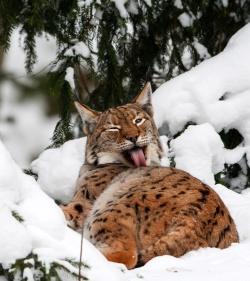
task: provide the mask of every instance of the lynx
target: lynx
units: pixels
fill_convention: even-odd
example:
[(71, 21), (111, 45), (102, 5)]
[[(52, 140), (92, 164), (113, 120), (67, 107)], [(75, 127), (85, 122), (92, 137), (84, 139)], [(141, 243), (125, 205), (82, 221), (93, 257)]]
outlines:
[(131, 103), (113, 108), (101, 113), (94, 111), (83, 105), (75, 103), (83, 122), (83, 128), (87, 136), (85, 163), (82, 167), (77, 181), (76, 192), (72, 202), (62, 208), (69, 223), (74, 229), (80, 231), (83, 226), (84, 236), (102, 252), (108, 260), (125, 264), (130, 269), (144, 264), (155, 256), (166, 255), (181, 256), (187, 252), (202, 247), (208, 247), (227, 248), (231, 243), (239, 241), (235, 224), (227, 208), (214, 190), (196, 178), (184, 171), (175, 168), (161, 167), (160, 162), (163, 153), (158, 134), (153, 118), (153, 111), (151, 101), (151, 87), (148, 82), (143, 90)]

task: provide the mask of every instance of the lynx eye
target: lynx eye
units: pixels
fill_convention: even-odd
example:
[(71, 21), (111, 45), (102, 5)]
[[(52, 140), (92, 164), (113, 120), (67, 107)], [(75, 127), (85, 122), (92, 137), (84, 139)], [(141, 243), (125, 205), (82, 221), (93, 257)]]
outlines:
[(111, 128), (107, 128), (106, 131), (111, 132), (116, 132), (120, 130), (120, 127), (109, 127)]
[(140, 125), (146, 120), (144, 118), (138, 118), (134, 120), (134, 122), (136, 125)]

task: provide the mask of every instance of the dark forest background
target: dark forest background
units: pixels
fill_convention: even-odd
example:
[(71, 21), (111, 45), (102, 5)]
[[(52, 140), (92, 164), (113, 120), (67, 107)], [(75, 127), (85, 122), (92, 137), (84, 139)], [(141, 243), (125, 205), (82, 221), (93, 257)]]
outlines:
[[(28, 74), (34, 82), (28, 85), (16, 80), (8, 73), (0, 72), (0, 80), (9, 79), (16, 83), (25, 96), (29, 95), (42, 94), (49, 100), (50, 114), (60, 113), (60, 120), (56, 127), (52, 141), (52, 146), (58, 146), (67, 140), (73, 137), (71, 120), (72, 106), (72, 100), (77, 99), (93, 108), (100, 110), (126, 102), (136, 95), (146, 81), (151, 81), (154, 90), (164, 82), (188, 70), (210, 56), (214, 56), (223, 50), (230, 37), (250, 20), (250, 0), (244, 0), (139, 0), (128, 0), (123, 7), (120, 1), (98, 0), (89, 1), (63, 0), (0, 0), (0, 56), (4, 56), (10, 45), (10, 38), (13, 31), (16, 27), (20, 27), (20, 32), (24, 38), (24, 47), (26, 55), (25, 66)], [(56, 38), (57, 46), (57, 59), (51, 62), (49, 70), (32, 76), (32, 70), (37, 58), (35, 37), (44, 33), (49, 34)], [(74, 70), (75, 84), (74, 90), (65, 79), (66, 71), (70, 67)], [(74, 46), (82, 41), (89, 49), (89, 54), (85, 55), (74, 50)], [(71, 55), (67, 54), (71, 49)]]

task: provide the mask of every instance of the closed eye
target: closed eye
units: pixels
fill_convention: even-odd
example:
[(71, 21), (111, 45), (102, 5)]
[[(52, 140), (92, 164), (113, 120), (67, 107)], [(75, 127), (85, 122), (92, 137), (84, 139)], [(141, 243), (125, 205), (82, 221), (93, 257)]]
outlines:
[(111, 128), (107, 128), (106, 131), (113, 132), (121, 130), (120, 129), (120, 127), (109, 127)]

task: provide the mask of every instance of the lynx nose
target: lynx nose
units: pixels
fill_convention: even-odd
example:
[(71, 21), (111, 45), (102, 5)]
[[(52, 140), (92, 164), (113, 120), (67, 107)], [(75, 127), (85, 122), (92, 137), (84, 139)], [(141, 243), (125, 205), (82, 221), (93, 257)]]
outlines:
[(133, 143), (136, 144), (137, 140), (137, 137), (128, 137), (127, 139)]

